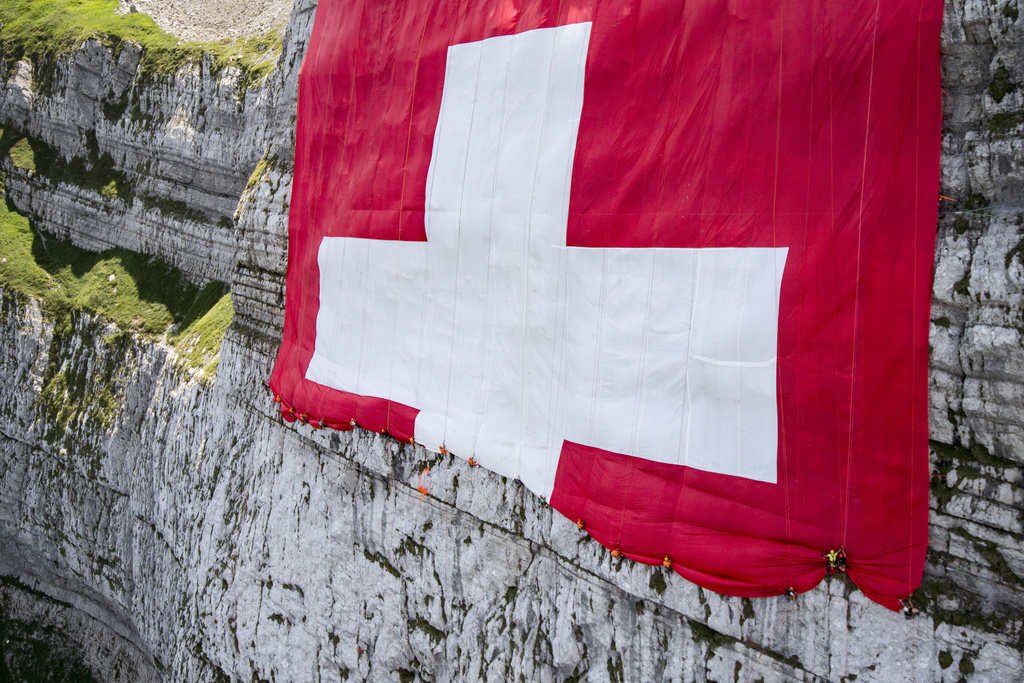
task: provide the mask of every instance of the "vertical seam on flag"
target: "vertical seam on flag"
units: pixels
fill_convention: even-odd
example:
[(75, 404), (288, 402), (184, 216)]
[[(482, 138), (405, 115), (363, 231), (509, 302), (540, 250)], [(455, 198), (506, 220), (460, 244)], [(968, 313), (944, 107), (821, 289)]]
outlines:
[(651, 303), (653, 288), (655, 265), (657, 250), (650, 250), (648, 253), (650, 257), (650, 265), (641, 341), (633, 416), (632, 431), (630, 442), (631, 453), (640, 457), (644, 456), (639, 452), (638, 439), (638, 429), (644, 410), (644, 395), (646, 387), (646, 368), (648, 357), (649, 327)]
[[(490, 375), (490, 368), (493, 364), (493, 356), (488, 353), (490, 334), (490, 328), (492, 324), (490, 306), (485, 306), (480, 357), (481, 384), (484, 391), (483, 399), (483, 408), (473, 441), (474, 445), (472, 456), (476, 457), (479, 451), (479, 443), (485, 432), (484, 421), (491, 396), (491, 384), (487, 379)], [(495, 204), (492, 198), (496, 195), (498, 173), (496, 172), (492, 180), (490, 209), (488, 213), (488, 249), (486, 275), (484, 290), (484, 302), (489, 301), (489, 296), (494, 246), (493, 235)], [(509, 86), (509, 73), (511, 65), (511, 58), (505, 65), (504, 88), (496, 156), (501, 157), (505, 128)]]
[[(811, 206), (818, 198), (813, 196), (814, 182), (817, 178), (813, 171), (814, 162), (821, 163), (821, 153), (815, 143), (815, 116), (818, 112), (815, 105), (817, 103), (818, 83), (821, 61), (819, 57), (822, 43), (817, 40), (818, 32), (811, 44), (812, 59), (814, 64), (809, 81), (810, 89), (810, 102), (806, 132), (808, 149), (806, 169), (806, 185), (804, 199), (804, 218), (803, 232), (801, 236), (802, 244), (807, 244), (811, 226)], [(790, 562), (794, 562), (791, 527), (787, 522), (787, 556)], [(826, 7), (822, 12), (822, 24), (820, 34), (824, 35), (825, 16), (827, 17), (827, 3), (823, 3)], [(777, 347), (777, 373), (778, 381), (781, 388), (781, 371), (778, 366), (779, 349)], [(821, 369), (821, 354), (817, 355), (817, 368), (820, 377)], [(780, 443), (784, 443), (783, 430), (779, 429)], [(788, 450), (782, 447), (784, 456), (788, 456)], [(784, 495), (784, 500), (788, 501), (789, 496), (787, 491)], [(780, 302), (776, 299), (777, 311), (777, 318)], [(788, 462), (788, 457), (782, 460), (784, 466)], [(787, 503), (786, 508), (787, 519), (789, 507)], [(817, 299), (819, 295), (816, 290), (814, 294)], [(815, 300), (815, 306), (819, 305), (819, 301)], [(781, 299), (781, 286), (778, 293)], [(778, 394), (781, 401), (781, 389)], [(814, 208), (818, 208), (815, 203)]]
[[(366, 400), (363, 368), (364, 350), (367, 339), (374, 340), (376, 336), (376, 326), (373, 320), (373, 305), (363, 307), (361, 319), (362, 323), (360, 336), (358, 340), (359, 352), (355, 387), (354, 392), (357, 397), (355, 401), (355, 413), (359, 413), (359, 408), (367, 409), (368, 404), (372, 405), (372, 402)], [(370, 257), (373, 247), (368, 239), (365, 243), (367, 258), (363, 260), (364, 265), (371, 263)], [(380, 8), (379, 18), (382, 24), (386, 21), (384, 15), (385, 9), (382, 4)], [(374, 334), (368, 336), (366, 323), (368, 315), (371, 319), (370, 329)], [(369, 301), (374, 303), (376, 295), (375, 289), (371, 287)], [(391, 467), (389, 463), (389, 480), (391, 476)], [(395, 75), (392, 71), (392, 86)], [(374, 179), (379, 168), (375, 167), (375, 174)], [(351, 105), (350, 111), (356, 107)], [(376, 427), (372, 423), (369, 428)], [(371, 352), (371, 365), (372, 363), (372, 350)], [(387, 402), (389, 397), (384, 397)]]
[[(920, 234), (920, 173), (914, 173), (914, 203), (913, 258), (912, 321), (912, 381), (916, 381), (918, 364), (921, 355), (918, 350), (918, 332), (917, 319), (918, 291), (921, 280), (918, 276), (918, 242)], [(921, 0), (916, 28), (917, 40), (915, 79), (915, 169), (920, 169), (920, 156), (921, 134), (920, 120), (921, 104), (921, 53), (924, 48), (922, 32), (922, 22), (925, 0)], [(917, 449), (916, 437), (917, 413), (917, 390), (911, 390), (911, 418), (909, 460), (910, 483), (908, 501), (908, 517), (912, 517), (915, 491), (915, 460)], [(907, 570), (907, 591), (908, 597), (913, 583), (913, 561), (909, 560), (905, 563)], [(910, 523), (907, 528), (909, 533), (908, 546), (913, 553), (916, 526)], [(916, 660), (914, 673), (916, 681)], [(914, 626), (916, 638), (916, 619)]]
[(442, 446), (446, 445), (447, 431), (451, 400), (455, 342), (455, 332), (458, 318), (459, 292), (459, 273), (461, 262), (461, 235), (462, 221), (466, 191), (466, 177), (468, 170), (469, 151), (476, 111), (477, 95), (479, 90), (483, 56), (483, 41), (478, 42), (480, 52), (480, 56), (477, 61), (473, 100), (466, 136), (467, 141), (460, 185), (459, 209), (456, 220), (456, 243), (454, 284), (452, 306), (452, 313), (451, 336), (449, 348), (448, 379), (445, 397), (446, 402), (444, 420), (442, 432)]
[(615, 540), (615, 548), (619, 548), (622, 538), (622, 532), (624, 524), (625, 513), (630, 499), (633, 480), (640, 458), (628, 458), (628, 466), (629, 474), (627, 480), (625, 489), (620, 508), (620, 520), (618, 529)]
[[(430, 289), (431, 279), (429, 275), (432, 271), (430, 266), (432, 251), (428, 245), (426, 252), (426, 274), (424, 288), (424, 303), (420, 311), (420, 344), (416, 368), (415, 394), (420, 401), (421, 394), (426, 394), (432, 391), (432, 387), (424, 386), (424, 360), (428, 354), (424, 353), (425, 343), (429, 343), (434, 338), (426, 333), (428, 318), (428, 311), (435, 302)], [(431, 150), (431, 159), (436, 158), (439, 142), (437, 131), (441, 130), (445, 112), (446, 94), (443, 86), (448, 82), (449, 69), (451, 65), (449, 58), (451, 51), (450, 45), (446, 49), (445, 68), (442, 83), (442, 92)], [(425, 188), (424, 209), (424, 227), (426, 232), (429, 202), (433, 194), (433, 189), (436, 179), (435, 174), (431, 174), (428, 167), (427, 184)], [(431, 443), (426, 445), (433, 448), (440, 448), (443, 444)], [(430, 236), (427, 232), (427, 240), (429, 245)], [(416, 430), (414, 424), (414, 436)]]
[(540, 157), (540, 152), (543, 140), (545, 117), (550, 90), (551, 76), (554, 66), (556, 46), (558, 39), (558, 26), (550, 32), (549, 51), (549, 66), (544, 89), (544, 97), (538, 141), (534, 159), (530, 196), (526, 219), (527, 223), (525, 246), (526, 255), (524, 281), (523, 354), (522, 374), (521, 417), (519, 440), (517, 449), (516, 478), (521, 480), (521, 470), (527, 409), (528, 360), (529, 356), (529, 317), (530, 251), (533, 225), (532, 214)]
[[(415, 109), (419, 70), (427, 24), (424, 20), (413, 69), (413, 84), (409, 112), (409, 119), (407, 129), (407, 140), (402, 169), (402, 182), (398, 212), (398, 226), (397, 277), (399, 289), (399, 299), (404, 301), (404, 281), (401, 262), (401, 256), (402, 228), (405, 216), (404, 209), (405, 205), (404, 201), (408, 171), (408, 163)], [(394, 311), (392, 330), (392, 339), (390, 347), (392, 351), (390, 360), (387, 410), (385, 425), (388, 432), (392, 432), (391, 418), (394, 372), (394, 361), (396, 354), (395, 339), (397, 335), (398, 315), (398, 307), (396, 304)]]
[(852, 358), (850, 388), (850, 416), (847, 455), (846, 489), (842, 537), (842, 544), (844, 548), (847, 540), (853, 452), (853, 434), (855, 415), (855, 392), (856, 382), (859, 311), (863, 223), (864, 219), (864, 200), (866, 180), (866, 170), (869, 146), (875, 60), (877, 47), (877, 34), (881, 0), (876, 0), (869, 70), (868, 93), (865, 127), (864, 147), (858, 215), (856, 260)]
[[(355, 89), (355, 77), (356, 69), (352, 68), (351, 72), (349, 101), (350, 105), (346, 116), (345, 127), (342, 140), (347, 142), (352, 116)], [(317, 391), (318, 403), (317, 409), (321, 420), (324, 414), (324, 402), (328, 393), (322, 388)], [(336, 359), (337, 331), (338, 321), (335, 321), (334, 332), (330, 340), (331, 346), (331, 357)], [(328, 96), (327, 101), (333, 101), (334, 80), (327, 78), (327, 84)], [(323, 292), (320, 284), (323, 280), (323, 273), (319, 273), (320, 282), (317, 283), (316, 291), (318, 292), (318, 306), (323, 297)], [(323, 166), (324, 145), (318, 145), (317, 150), (320, 160), (319, 167)], [(314, 224), (312, 212), (307, 201), (306, 208), (308, 212), (306, 224)], [(319, 250), (323, 242), (321, 236), (321, 243), (316, 246), (316, 258), (317, 268), (319, 271)], [(317, 316), (314, 316), (314, 339), (313, 354), (316, 348), (316, 336)], [(361, 5), (359, 22), (361, 26), (365, 5)], [(357, 31), (357, 42), (355, 54), (359, 55), (359, 35)], [(317, 51), (318, 58), (322, 50), (322, 45), (318, 40)], [(296, 402), (293, 396), (292, 403)], [(300, 315), (299, 320), (304, 318)], [(300, 72), (303, 67), (300, 65)], [(308, 363), (306, 369), (308, 372)]]
[[(415, 393), (419, 399), (421, 389), (424, 394), (432, 391), (434, 387), (424, 386), (424, 374), (423, 370), (424, 360), (428, 355), (423, 351), (425, 343), (431, 343), (434, 337), (426, 333), (428, 318), (428, 310), (434, 303), (434, 298), (430, 289), (430, 280), (432, 251), (428, 245), (426, 260), (426, 270), (428, 274), (424, 288), (424, 304), (421, 308), (420, 347), (417, 362)], [(436, 158), (439, 142), (437, 131), (441, 130), (445, 109), (446, 94), (444, 85), (448, 83), (448, 77), (451, 64), (450, 60), (452, 43), (455, 39), (455, 28), (459, 23), (453, 20), (450, 24), (450, 32), (445, 53), (445, 68), (442, 83), (442, 90), (431, 153), (431, 159)], [(427, 184), (425, 188), (424, 225), (425, 231), (429, 204), (436, 178), (434, 174), (430, 173), (428, 167)], [(433, 443), (426, 445), (435, 448), (442, 448), (445, 443)], [(431, 237), (427, 234), (428, 244)]]
[[(348, 133), (352, 123), (352, 114), (355, 110), (355, 75), (358, 71), (353, 64), (349, 84), (348, 111), (345, 117), (345, 129), (343, 143), (348, 143)], [(341, 322), (339, 318), (335, 323), (335, 332), (331, 340), (331, 357), (336, 358), (338, 345), (338, 326)], [(347, 416), (348, 420), (354, 420), (357, 412), (358, 404), (358, 399), (353, 396), (351, 407), (351, 415)], [(359, 21), (357, 26), (361, 27), (366, 13), (366, 3), (359, 3)], [(355, 53), (354, 61), (358, 61), (361, 32), (356, 31), (355, 38)], [(334, 98), (334, 83), (332, 79), (327, 79), (332, 101)], [(358, 386), (359, 374), (359, 367), (357, 363), (355, 370), (355, 376), (356, 386)], [(324, 144), (317, 145), (323, 161), (324, 149)], [(348, 241), (346, 240), (342, 249), (342, 258), (348, 248)], [(324, 292), (317, 290), (319, 299), (324, 299)], [(361, 358), (361, 346), (360, 344), (358, 357)], [(320, 245), (324, 244), (322, 237)], [(320, 273), (322, 281), (324, 275)], [(319, 250), (318, 244), (317, 251), (318, 256)]]
[[(664, 160), (664, 155), (663, 151), (676, 126), (676, 120), (671, 120), (659, 142), (659, 147), (662, 151), (660, 164), (661, 172), (653, 219), (653, 232), (651, 246), (656, 247), (661, 247), (659, 236), (662, 217), (662, 207), (667, 176), (667, 165)], [(676, 442), (675, 465), (686, 465), (682, 446), (683, 416), (680, 414), (679, 435)], [(681, 88), (676, 88), (671, 111), (678, 111), (680, 101), (682, 97)], [(687, 353), (683, 359), (684, 381), (688, 387), (689, 346), (687, 346)], [(691, 322), (687, 341), (688, 345), (692, 330), (693, 307), (691, 308)], [(685, 411), (689, 411), (688, 401), (681, 407)], [(681, 4), (679, 8), (680, 20), (684, 11)], [(695, 308), (695, 300), (691, 302)]]
[[(829, 133), (829, 222), (830, 234), (836, 234), (836, 220), (835, 143), (835, 108), (834, 103), (835, 95), (833, 54), (835, 46), (835, 38), (833, 30), (833, 2), (828, 2), (826, 6), (828, 11), (828, 43), (827, 47), (828, 61), (828, 69), (829, 107), (828, 111)], [(840, 399), (837, 392), (833, 399), (837, 416), (833, 431), (835, 439), (836, 453), (841, 453), (843, 448), (839, 417)], [(835, 333), (830, 335), (832, 339), (832, 362), (838, 375), (840, 354), (839, 330), (835, 328)], [(831, 301), (835, 302), (838, 298), (835, 273), (838, 269), (835, 263), (835, 254), (831, 254), (833, 263), (830, 271)], [(845, 506), (845, 498), (841, 498), (841, 504)]]
[[(333, 326), (333, 332), (330, 338), (331, 346), (330, 358), (335, 359), (338, 357), (336, 353), (336, 348), (340, 332), (340, 328), (343, 322), (341, 316), (332, 316), (335, 318)], [(342, 245), (342, 254), (341, 263), (345, 264), (345, 257), (349, 240), (343, 240)], [(343, 284), (344, 280), (342, 280), (342, 291), (337, 294), (345, 297), (344, 287)], [(347, 419), (351, 419), (355, 416), (354, 403), (353, 404), (353, 415)], [(322, 283), (324, 279), (324, 274), (321, 272), (320, 279)], [(323, 241), (321, 241), (321, 248), (323, 245)]]
[[(549, 502), (553, 489), (554, 478), (550, 476), (551, 464), (555, 462), (557, 474), (557, 463), (560, 458), (563, 443), (554, 442), (558, 434), (565, 434), (564, 404), (566, 393), (563, 376), (569, 312), (568, 307), (561, 307), (560, 311), (556, 311), (556, 329), (561, 315), (561, 330), (556, 332), (556, 339), (562, 341), (552, 346), (552, 369), (554, 380), (551, 384), (551, 393), (555, 395), (548, 402), (554, 409), (549, 421), (550, 433), (548, 441), (552, 450), (544, 460), (544, 471), (545, 501)], [(564, 214), (566, 218), (566, 246), (568, 246), (568, 220), (572, 181), (572, 173), (575, 163), (575, 145), (569, 172), (566, 181), (566, 190), (564, 194)], [(561, 249), (559, 253), (559, 270), (563, 275), (561, 285), (561, 293), (567, 297), (568, 287), (568, 249)], [(577, 86), (582, 114), (582, 99), (585, 92), (586, 70), (586, 61), (588, 57), (591, 33), (588, 31), (582, 74)], [(560, 17), (562, 4), (560, 0), (557, 21)], [(516, 28), (521, 14), (516, 14)], [(579, 125), (576, 132), (578, 142)], [(556, 365), (555, 358), (556, 354), (558, 358)], [(552, 490), (546, 490), (550, 486)]]
[(597, 340), (597, 351), (594, 358), (594, 366), (591, 402), (590, 418), (588, 432), (588, 443), (595, 442), (594, 434), (597, 406), (599, 402), (603, 380), (603, 365), (600, 360), (603, 356), (604, 334), (604, 324), (606, 317), (607, 266), (608, 250), (602, 250), (601, 281), (600, 294), (597, 307), (598, 311)]
[[(385, 402), (385, 418), (382, 432), (390, 434), (391, 401), (393, 384), (394, 348), (394, 342), (396, 334), (397, 314), (397, 306), (393, 306), (393, 311), (391, 337), (391, 346), (392, 352), (389, 356), (389, 374), (387, 395), (383, 397)], [(401, 287), (401, 244), (402, 202), (400, 201), (397, 214), (398, 224), (399, 243), (396, 256), (396, 276)], [(390, 93), (395, 91), (394, 83), (398, 69), (391, 69)], [(403, 159), (403, 179), (402, 192), (404, 195), (405, 163), (407, 159)], [(392, 476), (392, 468), (393, 457), (389, 462), (389, 482)], [(371, 244), (368, 248), (368, 253), (372, 252), (373, 247)], [(408, 154), (408, 134), (407, 136), (407, 152)], [(410, 128), (411, 126), (411, 110), (410, 112)], [(373, 300), (376, 301), (376, 292)], [(379, 170), (379, 158), (378, 167), (375, 172)], [(384, 10), (382, 6), (382, 16)]]
[[(568, 307), (563, 306), (556, 309), (556, 322), (555, 339), (563, 341), (552, 345), (552, 370), (554, 379), (551, 383), (551, 390), (549, 396), (549, 406), (553, 407), (549, 424), (551, 428), (548, 441), (552, 450), (544, 460), (544, 486), (553, 486), (553, 480), (550, 476), (551, 463), (560, 458), (562, 444), (554, 442), (558, 434), (564, 434), (564, 398), (566, 394), (563, 378), (564, 355), (566, 346)], [(563, 273), (561, 294), (567, 293), (568, 283), (568, 249), (561, 249), (559, 253), (559, 272)], [(546, 495), (549, 499), (552, 491), (548, 491)], [(562, 419), (562, 425), (558, 424), (558, 419)], [(555, 358), (557, 354), (557, 365)]]
[[(787, 452), (785, 440), (785, 418), (783, 394), (780, 390), (781, 364), (778, 346), (778, 326), (781, 290), (778, 275), (778, 260), (776, 256), (773, 260), (773, 288), (779, 288), (772, 293), (775, 305), (776, 335), (776, 385), (777, 391), (776, 402), (778, 411), (776, 419), (778, 425), (776, 463), (776, 481), (781, 483), (784, 501), (784, 516), (787, 540), (787, 552), (791, 552), (792, 529), (787, 471)], [(785, 2), (782, 2), (780, 11), (778, 76), (775, 152), (772, 210), (772, 249), (778, 249), (778, 236), (777, 213), (779, 178), (779, 168), (781, 152), (781, 123), (782, 119), (785, 30)]]
[[(750, 265), (752, 250), (745, 250), (746, 263), (744, 269), (744, 281), (740, 309), (736, 331), (736, 355), (738, 361), (741, 357), (741, 340), (744, 314), (746, 310), (747, 293), (749, 284)], [(742, 448), (743, 443), (742, 436), (743, 431), (742, 424), (743, 413), (740, 402), (737, 398), (734, 400), (736, 412), (736, 421), (735, 436), (737, 446), (735, 472), (742, 472), (743, 453)], [(772, 260), (776, 271), (776, 279), (772, 282), (773, 289), (777, 280), (777, 258), (774, 252)], [(738, 377), (742, 371), (742, 366), (736, 365), (735, 372)], [(776, 468), (778, 468), (778, 454), (776, 454)], [(775, 319), (778, 320), (778, 314), (776, 309)], [(758, 426), (755, 420), (754, 429)], [(760, 440), (755, 438), (755, 443)]]
[[(552, 369), (554, 380), (551, 384), (553, 399), (548, 402), (555, 409), (549, 422), (551, 435), (548, 440), (552, 449), (544, 461), (544, 480), (547, 503), (553, 493), (554, 477), (549, 473), (553, 462), (557, 468), (564, 440), (559, 444), (556, 439), (558, 434), (565, 434), (565, 404), (567, 392), (563, 372), (569, 325), (567, 320), (570, 313), (566, 305), (556, 312), (556, 316), (560, 316), (561, 325), (555, 338), (562, 341), (552, 346)], [(568, 249), (561, 249), (559, 253), (558, 272), (562, 273), (561, 284), (562, 301), (566, 301), (569, 284), (568, 265)], [(566, 186), (564, 196), (564, 214), (566, 218), (566, 242), (564, 246), (568, 246), (568, 225), (569, 207), (571, 199), (572, 175), (575, 164), (575, 146), (574, 146), (570, 169), (566, 179)], [(589, 55), (590, 40), (592, 33), (588, 30), (582, 73), (577, 84), (578, 99), (582, 116), (582, 104), (586, 79), (586, 62)], [(560, 0), (558, 12), (560, 18), (562, 4)], [(516, 15), (516, 26), (518, 26), (519, 14)], [(578, 145), (579, 124), (576, 131)], [(560, 317), (556, 317), (556, 327)], [(557, 365), (554, 359), (557, 354)]]
[[(685, 444), (682, 465), (689, 465), (689, 450), (691, 438), (693, 408), (691, 390), (691, 369), (690, 364), (692, 340), (695, 335), (694, 324), (695, 314), (699, 298), (700, 271), (702, 256), (702, 250), (697, 248), (693, 269), (693, 279), (689, 331), (687, 342), (687, 349), (685, 361), (687, 370), (685, 374), (686, 394), (686, 415)], [(680, 420), (680, 431), (684, 421)]]

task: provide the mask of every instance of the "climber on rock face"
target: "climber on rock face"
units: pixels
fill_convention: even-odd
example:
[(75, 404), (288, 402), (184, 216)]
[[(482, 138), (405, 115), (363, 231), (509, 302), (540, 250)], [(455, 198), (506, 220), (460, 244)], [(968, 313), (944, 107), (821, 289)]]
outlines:
[(841, 547), (837, 550), (831, 550), (821, 556), (826, 560), (826, 564), (827, 574), (830, 575), (839, 572), (846, 572), (846, 557), (844, 549)]

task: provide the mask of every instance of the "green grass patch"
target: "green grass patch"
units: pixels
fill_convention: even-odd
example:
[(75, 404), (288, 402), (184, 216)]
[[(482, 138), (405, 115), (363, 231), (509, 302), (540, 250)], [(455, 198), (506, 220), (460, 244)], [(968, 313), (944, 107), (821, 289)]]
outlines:
[(9, 154), (13, 163), (16, 167), (34, 172), (36, 171), (35, 155), (33, 150), (27, 139), (23, 138), (13, 144), (9, 150)]
[(36, 264), (32, 256), (32, 245), (34, 237), (27, 218), (9, 209), (5, 202), (0, 202), (0, 286), (32, 295), (45, 300), (53, 299), (56, 283), (52, 277)]
[[(277, 31), (255, 38), (205, 43), (182, 41), (160, 29), (149, 15), (141, 13), (117, 15), (118, 0), (1, 0), (0, 7), (0, 52), (9, 69), (23, 57), (32, 61), (35, 86), (42, 93), (51, 93), (54, 83), (56, 58), (79, 47), (88, 39), (95, 38), (118, 53), (124, 41), (136, 42), (144, 50), (140, 65), (143, 80), (158, 78), (174, 73), (183, 65), (200, 61), (205, 54), (212, 55), (215, 70), (233, 64), (242, 69), (245, 86), (258, 84), (273, 68), (273, 56), (280, 53), (281, 38)], [(117, 102), (107, 116), (122, 113), (124, 106)]]
[(29, 221), (5, 203), (0, 203), (0, 286), (38, 298), (57, 321), (58, 326), (67, 325), (72, 309), (83, 310), (111, 321), (123, 330), (153, 336), (161, 335), (172, 325), (178, 325), (179, 332), (170, 339), (182, 356), (196, 367), (208, 367), (217, 354), (223, 334), (230, 324), (233, 313), (226, 285), (214, 282), (201, 289), (187, 282), (177, 270), (152, 257), (121, 249), (113, 249), (98, 253), (79, 248), (68, 241), (44, 236), (32, 228)]
[(171, 342), (180, 356), (186, 359), (195, 367), (203, 368), (209, 376), (215, 374), (219, 350), (223, 337), (233, 318), (233, 308), (230, 293), (225, 292), (226, 288), (222, 283), (212, 283), (203, 289), (179, 326), (178, 332), (171, 337)]

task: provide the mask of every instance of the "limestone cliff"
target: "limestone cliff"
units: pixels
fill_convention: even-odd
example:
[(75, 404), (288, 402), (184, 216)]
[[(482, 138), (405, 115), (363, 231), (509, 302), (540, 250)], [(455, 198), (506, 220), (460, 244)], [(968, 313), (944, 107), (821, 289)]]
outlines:
[(236, 316), (222, 343), (215, 378), (191, 367), (164, 338), (122, 332), (104, 318), (76, 309), (58, 318), (37, 300), (8, 286), (0, 299), (0, 636), (0, 674), (23, 675), (33, 667), (64, 667), (64, 677), (140, 680), (482, 680), (503, 681), (1016, 680), (1024, 668), (1024, 492), (1020, 485), (1024, 454), (1024, 100), (1024, 25), (1015, 2), (947, 2), (943, 36), (945, 107), (943, 174), (942, 203), (932, 317), (931, 425), (933, 446), (931, 541), (924, 588), (915, 597), (924, 614), (911, 622), (870, 602), (845, 581), (829, 580), (797, 601), (731, 599), (704, 591), (669, 572), (616, 559), (515, 481), (363, 431), (335, 433), (281, 423), (263, 389), (281, 334), (297, 74), (315, 11), (315, 0), (297, 1), (274, 69), (264, 82), (250, 82), (239, 67), (216, 68), (212, 58), (185, 64), (167, 77), (142, 78), (140, 47), (92, 41), (54, 60), (51, 87), (39, 89), (37, 64), (8, 60), (0, 82), (0, 125), (91, 175), (34, 172), (4, 158), (7, 199), (45, 235), (99, 251), (115, 246), (159, 257), (196, 283), (229, 282)]

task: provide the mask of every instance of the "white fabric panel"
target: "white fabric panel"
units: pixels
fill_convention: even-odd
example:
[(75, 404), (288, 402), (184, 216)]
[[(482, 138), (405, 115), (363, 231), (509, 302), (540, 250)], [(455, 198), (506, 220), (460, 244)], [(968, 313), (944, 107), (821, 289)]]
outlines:
[(682, 418), (685, 413), (685, 374), (697, 250), (688, 249), (570, 249), (569, 253), (568, 290), (569, 395), (574, 398), (566, 421), (566, 439), (660, 462), (686, 464), (681, 449)]
[(787, 249), (759, 248), (725, 249), (569, 249), (568, 265), (568, 371), (567, 394), (570, 398), (565, 430), (565, 439), (641, 458), (775, 483), (777, 474), (776, 368), (778, 301)]
[(699, 251), (693, 326), (687, 372), (689, 383), (687, 394), (691, 409), (688, 419), (691, 428), (687, 436), (687, 464), (702, 470), (743, 476), (773, 483), (777, 481), (777, 422), (776, 373), (778, 304), (784, 267), (788, 249), (708, 249)]
[(540, 496), (549, 497), (564, 439), (616, 452), (771, 482), (776, 476), (775, 364), (779, 292), (786, 249), (586, 249), (565, 247), (571, 175), (581, 108), (590, 23), (581, 23), (449, 47), (444, 89), (427, 183), (426, 243), (325, 237), (320, 248), (321, 293), (316, 346), (306, 378), (343, 391), (395, 400), (419, 409), (415, 430), (417, 441), (433, 449), (443, 446), (506, 476), (517, 477)]

